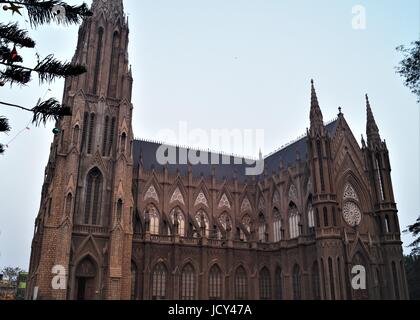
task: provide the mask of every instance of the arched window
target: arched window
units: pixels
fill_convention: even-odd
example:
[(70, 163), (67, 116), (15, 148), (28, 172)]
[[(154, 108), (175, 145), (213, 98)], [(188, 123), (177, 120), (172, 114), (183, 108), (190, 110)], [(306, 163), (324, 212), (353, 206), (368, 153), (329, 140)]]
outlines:
[(90, 154), (92, 153), (92, 150), (95, 138), (94, 134), (95, 124), (95, 114), (92, 113), (90, 116), (89, 129), (89, 131), (88, 136), (89, 134), (88, 141), (88, 148), (87, 153)]
[(301, 294), (301, 276), (300, 269), (298, 265), (296, 265), (293, 270), (293, 294), (294, 300), (300, 300), (302, 299)]
[(103, 43), (103, 39), (104, 31), (101, 27), (98, 31), (98, 39), (96, 56), (95, 63), (94, 75), (93, 86), (93, 94), (97, 95), (98, 91), (98, 83), (100, 71)]
[[(180, 209), (174, 209), (171, 211), (170, 218), (172, 223), (175, 227), (175, 222), (177, 219), (178, 231), (177, 235), (184, 237), (186, 236), (185, 223), (184, 215)], [(177, 218), (175, 221), (175, 217)], [(174, 232), (176, 233), (176, 229)]]
[(341, 295), (344, 300), (344, 294), (342, 288), (342, 276), (341, 261), (339, 256), (337, 259), (337, 264), (338, 282), (337, 299), (340, 300), (340, 297)]
[(119, 66), (118, 67), (119, 61), (119, 56), (120, 36), (119, 34), (116, 30), (113, 35), (112, 50), (111, 59), (111, 63), (109, 76), (108, 89), (108, 93), (109, 97), (116, 97), (118, 80), (119, 80), (118, 74)]
[(137, 268), (133, 261), (131, 264), (131, 300), (136, 300), (137, 296), (137, 282), (138, 284), (137, 275)]
[(222, 272), (218, 266), (214, 265), (210, 270), (209, 275), (209, 299), (212, 300), (221, 300), (222, 298), (222, 292), (223, 284), (222, 286), (223, 281), (222, 276)]
[(183, 269), (181, 275), (181, 300), (194, 300), (195, 298), (196, 287), (195, 280), (195, 272), (193, 267), (191, 264), (187, 264)]
[[(220, 224), (223, 228), (224, 234), (225, 235), (220, 234), (218, 235), (219, 239), (223, 238), (223, 236), (225, 236), (226, 237), (231, 230), (232, 229), (232, 225), (231, 220), (229, 214), (228, 214), (225, 212), (220, 216), (219, 221)], [(220, 233), (220, 230), (219, 231)]]
[(276, 207), (274, 210), (273, 218), (274, 216), (273, 230), (274, 228), (274, 242), (279, 242), (283, 240), (282, 233), (282, 223), (281, 216)]
[(317, 228), (320, 228), (321, 227), (320, 218), (319, 211), (317, 208), (315, 212), (317, 213), (315, 214), (316, 220), (316, 224)]
[(298, 210), (296, 206), (292, 201), (289, 206), (289, 220), (290, 238), (293, 239), (298, 238), (300, 235), (300, 216)]
[(389, 217), (387, 214), (385, 217), (385, 221), (386, 233), (390, 233), (391, 232), (390, 221)]
[(126, 133), (123, 133), (121, 136), (121, 153), (125, 153), (126, 149), (126, 142), (127, 138)]
[(80, 129), (78, 125), (76, 125), (73, 130), (73, 145), (77, 147), (79, 142)]
[(234, 284), (235, 282), (235, 299), (238, 300), (247, 300), (248, 298), (248, 279), (247, 274), (244, 268), (240, 267), (236, 270)]
[(319, 162), (320, 174), (321, 190), (324, 191), (325, 191), (325, 187), (324, 170), (324, 166), (322, 148), (321, 141), (318, 140), (317, 143), (318, 160)]
[[(197, 213), (196, 217), (196, 221), (197, 223), (200, 227), (202, 229), (204, 228), (206, 237), (209, 238), (210, 234), (210, 229), (209, 220), (206, 213), (202, 210), (201, 210)], [(203, 234), (202, 236), (204, 236)], [(200, 231), (201, 233), (201, 230)]]
[(109, 117), (107, 116), (105, 117), (104, 128), (103, 143), (102, 150), (102, 154), (103, 156), (107, 156), (109, 154), (107, 154), (109, 134)]
[(313, 232), (315, 228), (314, 210), (312, 204), (312, 196), (311, 196), (308, 201), (307, 209), (308, 219), (308, 225), (310, 232)]
[(66, 198), (65, 207), (65, 216), (67, 217), (71, 217), (71, 213), (72, 205), (73, 198), (71, 193), (69, 193)]
[(122, 218), (123, 207), (123, 203), (121, 199), (119, 199), (117, 203), (117, 221), (119, 221), (120, 222)]
[(151, 205), (147, 208), (146, 214), (147, 213), (148, 213), (149, 221), (149, 231), (151, 235), (159, 235), (159, 226), (160, 218), (157, 210), (155, 206)]
[(332, 209), (333, 220), (333, 224), (336, 228), (337, 224), (337, 218), (335, 205)]
[(162, 263), (158, 263), (155, 267), (152, 274), (152, 300), (163, 300), (167, 299), (167, 271), (166, 266)]
[(283, 285), (282, 276), (282, 270), (279, 268), (276, 269), (275, 278), (275, 299), (278, 300), (282, 300), (283, 298), (283, 293), (282, 295), (283, 289), (282, 283)]
[(329, 226), (328, 211), (326, 207), (323, 208), (324, 220), (324, 226), (327, 227)]
[[(248, 235), (252, 234), (251, 233), (251, 229), (252, 221), (249, 215), (245, 215), (242, 219), (242, 225), (244, 229), (248, 232)], [(249, 241), (244, 231), (240, 228), (239, 233), (240, 242), (241, 241)]]
[(259, 218), (259, 224), (258, 228), (259, 242), (263, 243), (267, 242), (266, 227), (266, 221), (263, 213), (260, 213)]
[(88, 132), (89, 130), (89, 116), (88, 112), (85, 112), (84, 115), (83, 125), (82, 140), (82, 146), (83, 150), (82, 151), (84, 150), (86, 144)]
[(107, 148), (107, 155), (110, 156), (114, 142), (115, 129), (116, 125), (116, 118), (113, 118), (111, 122), (111, 126), (109, 138), (109, 144)]
[(396, 300), (400, 300), (400, 292), (399, 287), (398, 276), (396, 264), (395, 262), (392, 262), (392, 272), (393, 278), (394, 290), (395, 298)]
[(333, 267), (333, 262), (332, 258), (329, 258), (328, 261), (329, 270), (330, 282), (330, 287), (331, 299), (334, 300), (336, 299), (335, 292), (335, 279)]
[(381, 168), (381, 161), (380, 156), (381, 155), (377, 154), (376, 159), (377, 179), (378, 177), (379, 190), (382, 202), (383, 201), (385, 200), (384, 184), (384, 181)]
[(265, 268), (260, 271), (259, 278), (259, 280), (260, 300), (270, 300), (271, 298), (271, 279), (269, 269)]
[(319, 269), (318, 264), (319, 263), (315, 262), (312, 269), (312, 280), (313, 296), (314, 300), (320, 300), (321, 298), (320, 286)]
[(93, 168), (89, 173), (87, 177), (86, 201), (85, 205), (84, 220), (84, 224), (98, 225), (100, 223), (100, 219), (99, 215), (101, 211), (102, 189), (103, 180), (101, 172), (97, 168)]

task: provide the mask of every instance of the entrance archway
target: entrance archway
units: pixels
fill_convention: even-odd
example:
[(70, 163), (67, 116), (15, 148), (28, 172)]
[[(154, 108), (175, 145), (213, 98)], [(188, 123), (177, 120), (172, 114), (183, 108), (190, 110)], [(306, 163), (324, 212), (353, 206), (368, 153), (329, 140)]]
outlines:
[(79, 264), (76, 270), (75, 287), (75, 300), (93, 300), (98, 297), (96, 293), (97, 277), (97, 269), (96, 265), (90, 257), (85, 257)]

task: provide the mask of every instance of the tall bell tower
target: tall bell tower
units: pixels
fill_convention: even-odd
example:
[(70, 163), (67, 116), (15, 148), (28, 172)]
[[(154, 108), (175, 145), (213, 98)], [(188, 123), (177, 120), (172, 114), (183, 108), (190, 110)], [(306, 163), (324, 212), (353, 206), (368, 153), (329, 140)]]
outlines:
[[(128, 22), (124, 12), (122, 0), (94, 0), (92, 4), (93, 16), (85, 20), (79, 30), (79, 37), (73, 62), (87, 66), (87, 73), (75, 78), (66, 78), (62, 103), (72, 108), (72, 115), (56, 123), (61, 132), (55, 137), (51, 147), (49, 162), (46, 169), (40, 209), (36, 222), (31, 254), (28, 299), (129, 299), (131, 283), (130, 277), (132, 232), (131, 217), (133, 209), (132, 182), (132, 110), (131, 95), (133, 82), (128, 59)], [(65, 271), (66, 281), (59, 280), (60, 271)]]

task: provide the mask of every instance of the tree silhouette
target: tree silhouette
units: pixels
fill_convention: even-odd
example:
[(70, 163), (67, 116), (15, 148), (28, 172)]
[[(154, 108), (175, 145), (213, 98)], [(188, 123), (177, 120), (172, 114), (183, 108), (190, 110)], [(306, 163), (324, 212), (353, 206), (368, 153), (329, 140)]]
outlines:
[(397, 50), (403, 53), (404, 57), (397, 68), (397, 72), (405, 79), (405, 84), (418, 98), (418, 102), (420, 102), (420, 41), (416, 41), (411, 43), (411, 47), (409, 48), (402, 46), (397, 47)]
[[(4, 23), (0, 22), (0, 86), (3, 87), (7, 84), (20, 86), (24, 86), (31, 81), (33, 73), (37, 75), (40, 83), (50, 83), (58, 78), (72, 77), (77, 76), (86, 72), (86, 68), (81, 65), (76, 65), (66, 62), (60, 62), (51, 54), (43, 58), (37, 55), (37, 62), (35, 66), (27, 66), (23, 64), (23, 58), (18, 54), (18, 49), (25, 48), (35, 48), (35, 41), (30, 38), (27, 31), (19, 28), (18, 23)], [(62, 1), (50, 0), (21, 0), (19, 1), (0, 1), (3, 6), (3, 10), (7, 12), (10, 11), (12, 15), (22, 15), (21, 10), (26, 10), (31, 27), (35, 28), (40, 25), (53, 22), (64, 25), (77, 24), (81, 22), (83, 18), (93, 15), (85, 3), (79, 6), (71, 6)], [(27, 107), (18, 105), (11, 102), (0, 101), (0, 106), (15, 108), (33, 113), (33, 122), (37, 127), (41, 124), (45, 125), (48, 120), (58, 120), (65, 116), (71, 116), (71, 109), (66, 106), (60, 104), (57, 99), (53, 98), (44, 101), (40, 101), (33, 107)], [(11, 130), (8, 119), (0, 115), (0, 132), (6, 133)], [(5, 152), (4, 145), (0, 144), (0, 154)]]

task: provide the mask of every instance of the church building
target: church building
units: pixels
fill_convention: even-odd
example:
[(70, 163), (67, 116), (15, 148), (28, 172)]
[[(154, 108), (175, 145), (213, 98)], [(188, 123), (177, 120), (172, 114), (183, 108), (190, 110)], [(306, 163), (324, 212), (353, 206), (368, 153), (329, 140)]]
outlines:
[[(101, 299), (126, 300), (310, 300), (409, 299), (404, 268), (398, 213), (391, 177), (391, 167), (387, 145), (381, 137), (369, 100), (366, 95), (367, 124), (366, 139), (358, 143), (341, 111), (334, 121), (325, 124), (313, 80), (308, 94), (309, 129), (304, 137), (264, 158), (264, 172), (257, 176), (247, 176), (245, 162), (225, 155), (174, 147), (177, 154), (191, 152), (213, 159), (220, 159), (219, 164), (159, 163), (156, 156), (162, 144), (134, 139), (132, 127), (132, 100), (133, 79), (128, 57), (129, 27), (122, 0), (94, 0), (92, 6), (93, 16), (85, 20), (81, 26), (73, 63), (87, 65), (88, 72), (78, 77), (66, 79), (62, 103), (72, 108), (72, 115), (56, 123), (61, 132), (54, 137), (46, 170), (39, 213), (36, 218), (28, 281), (27, 299), (50, 300), (94, 300)], [(366, 286), (355, 286), (352, 280), (358, 275), (365, 276)], [(59, 270), (65, 270), (66, 282), (54, 283)]]

